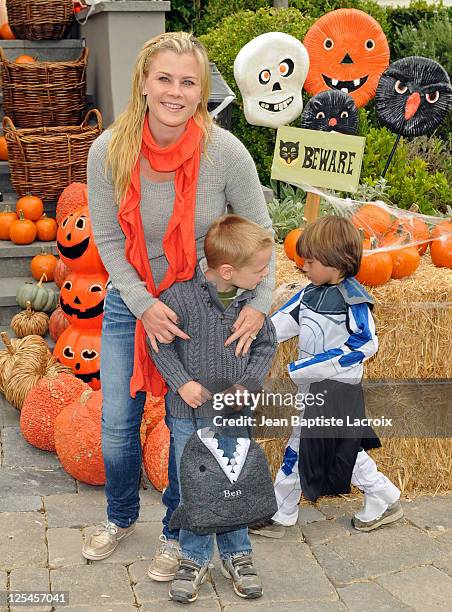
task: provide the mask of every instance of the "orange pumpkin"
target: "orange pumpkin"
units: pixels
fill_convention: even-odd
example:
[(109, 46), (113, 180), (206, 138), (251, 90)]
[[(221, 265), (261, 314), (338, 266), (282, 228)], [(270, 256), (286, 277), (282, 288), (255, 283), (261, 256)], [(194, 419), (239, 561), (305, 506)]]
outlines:
[(87, 206), (88, 204), (88, 197), (87, 186), (85, 183), (73, 182), (63, 190), (58, 200), (56, 208), (56, 220), (59, 225), (69, 214)]
[(443, 267), (452, 268), (452, 232), (446, 232), (432, 240), (430, 247), (430, 252), (432, 261), (436, 267)]
[(297, 252), (295, 252), (294, 258), (294, 262), (297, 267), (297, 268), (302, 269), (305, 263), (305, 261), (303, 257), (299, 256)]
[(107, 274), (94, 241), (88, 207), (84, 207), (78, 211), (73, 212), (66, 217), (59, 226), (57, 233), (57, 245), (61, 259), (73, 271), (92, 274), (96, 273)]
[(17, 214), (11, 210), (9, 206), (5, 206), (4, 210), (0, 214), (0, 240), (10, 240), (10, 227), (12, 222), (17, 220)]
[(402, 227), (404, 231), (408, 233), (413, 242), (421, 242), (416, 245), (420, 254), (422, 255), (426, 252), (430, 238), (430, 233), (427, 224), (421, 219), (413, 216), (396, 220), (391, 228), (391, 229), (395, 230), (398, 228)]
[(365, 237), (368, 238), (375, 236), (377, 237), (385, 233), (389, 229), (391, 222), (391, 216), (384, 208), (374, 204), (365, 204), (352, 216), (351, 220), (357, 229), (362, 229)]
[(69, 326), (69, 322), (60, 307), (57, 307), (54, 311), (50, 317), (49, 322), (49, 333), (54, 342), (56, 342), (64, 330)]
[(59, 362), (70, 367), (74, 374), (89, 385), (92, 389), (97, 390), (100, 388), (100, 363), (101, 335), (100, 330), (89, 330), (77, 328), (70, 324), (69, 327), (61, 334), (56, 343), (53, 354), (57, 358)]
[(18, 244), (29, 244), (33, 242), (36, 238), (37, 232), (36, 226), (34, 222), (25, 218), (22, 209), (19, 214), (19, 218), (16, 220), (11, 222), (9, 232), (10, 238), (13, 243)]
[(8, 159), (8, 155), (7, 142), (5, 137), (4, 136), (0, 136), (0, 160), (3, 161), (7, 161)]
[(1, 38), (5, 40), (15, 40), (16, 38), (9, 25), (7, 21), (0, 26), (0, 38)]
[(20, 211), (23, 211), (24, 218), (33, 221), (37, 221), (43, 214), (43, 204), (42, 200), (38, 197), (31, 195), (27, 195), (18, 199), (16, 205), (16, 212), (19, 216)]
[(49, 253), (42, 253), (32, 258), (31, 263), (31, 273), (34, 279), (40, 280), (43, 275), (45, 275), (44, 282), (50, 282), (54, 280), (54, 271), (57, 264), (58, 260), (55, 256)]
[(436, 225), (435, 226), (432, 231), (432, 237), (438, 237), (443, 235), (446, 234), (452, 233), (452, 218), (450, 219), (446, 219), (440, 222)]
[(140, 429), (140, 434), (141, 446), (143, 447), (148, 437), (156, 426), (165, 416), (165, 402), (163, 397), (155, 397), (151, 394), (147, 392)]
[(35, 63), (35, 59), (32, 57), (28, 55), (24, 54), (22, 54), (15, 59), (14, 62), (18, 64), (22, 64)]
[(70, 268), (59, 258), (54, 272), (54, 280), (57, 285), (60, 289), (64, 281), (71, 272)]
[(368, 286), (374, 287), (382, 285), (389, 281), (391, 277), (393, 266), (392, 259), (388, 252), (380, 251), (376, 253), (372, 252), (376, 246), (376, 240), (374, 239), (364, 241), (363, 247), (365, 248), (358, 273), (355, 278), (360, 282)]
[(101, 391), (94, 392), (90, 388), (72, 403), (64, 407), (55, 420), (55, 427), (54, 432), (56, 452), (63, 467), (72, 477), (82, 482), (92, 485), (104, 485), (106, 477), (101, 447), (101, 433), (102, 395)]
[(293, 261), (296, 253), (296, 245), (299, 237), (301, 236), (302, 230), (301, 228), (295, 228), (289, 232), (286, 236), (284, 240), (284, 250), (286, 255), (289, 259)]
[(394, 279), (401, 279), (410, 276), (418, 267), (420, 263), (420, 256), (416, 247), (412, 246), (410, 247), (406, 247), (399, 249), (388, 251), (392, 259), (393, 264), (392, 277)]
[(36, 221), (37, 234), (38, 240), (43, 241), (51, 241), (55, 240), (57, 232), (57, 224), (55, 218), (47, 217), (44, 212), (41, 218)]
[(169, 455), (170, 433), (166, 425), (164, 420), (161, 420), (148, 437), (143, 449), (143, 462), (146, 473), (151, 483), (157, 490), (162, 491), (168, 484), (168, 467)]
[(386, 37), (379, 23), (365, 12), (355, 9), (344, 8), (326, 13), (313, 24), (306, 34), (303, 42), (309, 54), (310, 62), (309, 72), (303, 88), (311, 95), (330, 89), (338, 89), (350, 94), (359, 108), (375, 97), (378, 82), (383, 72), (388, 66), (390, 53)]
[(108, 275), (85, 275), (77, 273), (71, 273), (65, 280), (61, 288), (60, 295), (60, 306), (70, 323), (75, 326), (80, 328), (95, 329), (101, 329), (106, 291), (106, 284), (108, 280)]
[(82, 381), (70, 374), (60, 373), (56, 375), (42, 377), (28, 394), (23, 405), (20, 418), (20, 425), (23, 436), (30, 444), (42, 450), (55, 451), (54, 431), (55, 419), (64, 407), (77, 399), (88, 386)]

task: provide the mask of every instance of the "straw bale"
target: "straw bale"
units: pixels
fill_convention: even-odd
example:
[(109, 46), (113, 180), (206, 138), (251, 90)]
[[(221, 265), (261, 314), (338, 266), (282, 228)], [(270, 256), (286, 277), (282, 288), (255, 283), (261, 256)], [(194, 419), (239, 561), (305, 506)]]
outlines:
[[(452, 377), (452, 361), (449, 356), (452, 343), (452, 270), (434, 267), (428, 253), (422, 257), (418, 270), (410, 278), (389, 281), (385, 286), (368, 289), (375, 300), (374, 316), (379, 340), (379, 350), (376, 356), (365, 364), (365, 377), (370, 380), (394, 380), (394, 386), (383, 388), (380, 395), (373, 389), (370, 403), (391, 408), (391, 414), (404, 416), (413, 426), (412, 430), (404, 432), (404, 437), (381, 438), (383, 447), (371, 452), (381, 470), (399, 486), (404, 494), (429, 493), (441, 493), (452, 490), (452, 439), (428, 436), (429, 422), (421, 427), (415, 413), (426, 405), (431, 407), (433, 423), (444, 426), (450, 417), (450, 405), (445, 401), (440, 401), (423, 390), (422, 402), (414, 400), (418, 391), (408, 390), (404, 382), (410, 379), (447, 379)], [(306, 276), (287, 258), (281, 245), (276, 245), (277, 280), (273, 298), (272, 312), (308, 283)], [(270, 379), (288, 379), (286, 365), (296, 357), (298, 338), (280, 344), (270, 372)], [(287, 439), (290, 432), (288, 427), (286, 432), (279, 432), (278, 436), (261, 441), (269, 459), (273, 476), (280, 465)]]

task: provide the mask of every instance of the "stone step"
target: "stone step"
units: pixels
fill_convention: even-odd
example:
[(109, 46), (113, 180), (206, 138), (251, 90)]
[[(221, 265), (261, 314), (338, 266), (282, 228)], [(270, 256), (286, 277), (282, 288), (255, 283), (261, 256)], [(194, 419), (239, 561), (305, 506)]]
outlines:
[(49, 252), (58, 256), (56, 241), (47, 241), (49, 242), (36, 241), (27, 245), (17, 245), (9, 241), (4, 241), (0, 240), (0, 279), (5, 278), (26, 276), (30, 275), (30, 264), (33, 257), (43, 252)]
[[(15, 338), (17, 337), (14, 332), (9, 325), (0, 325), (0, 332), (6, 332), (10, 338)], [(48, 332), (44, 337), (44, 339), (48, 345), (50, 350), (53, 351), (55, 344), (54, 340), (50, 337), (49, 333)], [(0, 350), (3, 350), (3, 344), (0, 339)]]
[(84, 44), (84, 40), (80, 38), (76, 39), (50, 40), (2, 40), (1, 45), (4, 54), (9, 61), (13, 61), (19, 56), (23, 54), (29, 55), (40, 61), (73, 61), (80, 57)]
[[(9, 325), (12, 317), (23, 309), (16, 303), (16, 294), (20, 286), (25, 282), (36, 282), (31, 276), (27, 275), (28, 276), (18, 276), (6, 278), (0, 278), (0, 325)], [(55, 283), (47, 283), (48, 288), (52, 288), (58, 295), (59, 290)]]

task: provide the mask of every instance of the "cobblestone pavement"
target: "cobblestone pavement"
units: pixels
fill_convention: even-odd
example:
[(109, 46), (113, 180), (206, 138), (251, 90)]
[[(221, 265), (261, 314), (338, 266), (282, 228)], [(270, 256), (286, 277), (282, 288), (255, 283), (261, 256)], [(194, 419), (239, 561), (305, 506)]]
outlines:
[[(188, 608), (194, 611), (273, 610), (292, 612), (357, 612), (450, 610), (452, 598), (452, 496), (419, 498), (404, 501), (405, 518), (398, 523), (368, 534), (358, 533), (350, 526), (350, 516), (361, 504), (361, 498), (350, 496), (344, 498), (326, 498), (315, 505), (302, 505), (297, 526), (290, 528), (282, 540), (268, 540), (252, 536), (255, 562), (263, 578), (264, 598), (248, 603), (234, 595), (230, 583), (220, 575), (217, 558), (210, 581), (203, 585), (199, 600)], [(25, 442), (19, 431), (19, 413), (0, 397), (0, 590), (67, 590), (70, 594), (70, 607), (0, 607), (0, 612), (52, 611), (85, 612), (163, 612), (182, 607), (168, 600), (168, 583), (155, 583), (148, 579), (146, 571), (160, 532), (163, 512), (159, 494), (151, 488), (141, 491), (141, 513), (135, 534), (123, 542), (111, 557), (101, 562), (87, 562), (81, 555), (82, 540), (86, 531), (105, 519), (105, 502), (103, 488), (78, 483), (63, 471), (55, 455), (34, 449)]]

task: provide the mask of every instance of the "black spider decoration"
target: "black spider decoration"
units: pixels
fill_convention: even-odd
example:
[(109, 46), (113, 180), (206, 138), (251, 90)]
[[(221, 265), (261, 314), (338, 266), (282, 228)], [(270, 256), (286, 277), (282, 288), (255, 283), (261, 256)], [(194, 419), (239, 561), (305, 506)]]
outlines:
[(306, 106), (301, 119), (301, 128), (324, 131), (335, 131), (340, 133), (352, 135), (356, 134), (358, 127), (358, 111), (353, 98), (349, 95), (341, 91), (332, 89), (320, 93), (312, 97)]
[(421, 56), (411, 56), (398, 60), (391, 64), (381, 76), (375, 97), (377, 114), (381, 122), (394, 133), (404, 136), (430, 135), (446, 117), (452, 105), (452, 86), (446, 70), (436, 61)]

